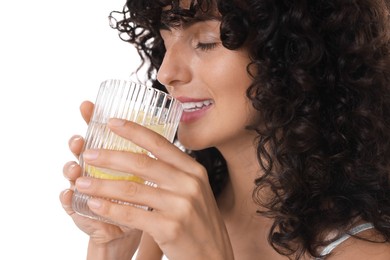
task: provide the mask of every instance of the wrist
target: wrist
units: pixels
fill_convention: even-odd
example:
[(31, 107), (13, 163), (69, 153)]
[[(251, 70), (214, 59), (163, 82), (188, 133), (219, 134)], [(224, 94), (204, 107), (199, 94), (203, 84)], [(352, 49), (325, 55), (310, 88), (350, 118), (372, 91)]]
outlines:
[(123, 238), (114, 240), (107, 243), (98, 243), (94, 241), (94, 240), (90, 238), (88, 246), (87, 260), (131, 260), (133, 256), (139, 245), (140, 235), (135, 236), (134, 235)]

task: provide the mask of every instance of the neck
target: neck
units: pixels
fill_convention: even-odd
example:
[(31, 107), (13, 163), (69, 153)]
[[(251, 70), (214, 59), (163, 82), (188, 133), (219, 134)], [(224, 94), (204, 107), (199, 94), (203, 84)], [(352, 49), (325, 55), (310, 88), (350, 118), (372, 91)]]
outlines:
[(252, 195), (255, 187), (254, 180), (261, 175), (259, 163), (257, 159), (254, 138), (246, 140), (248, 142), (236, 142), (236, 144), (229, 147), (217, 147), (226, 160), (229, 174), (229, 182), (218, 198), (218, 205), (231, 239), (235, 256), (241, 259), (273, 259), (277, 260), (286, 258), (279, 255), (268, 243), (268, 234), (273, 221), (256, 213), (259, 207), (253, 200)]
[(235, 212), (247, 212), (252, 211), (253, 214), (256, 210), (256, 207), (252, 199), (252, 194), (254, 187), (254, 182), (260, 173), (260, 169), (256, 154), (256, 149), (253, 135), (244, 140), (240, 140), (237, 142), (217, 148), (226, 160), (229, 176), (229, 180), (227, 185), (218, 199), (218, 203), (221, 211), (227, 214)]

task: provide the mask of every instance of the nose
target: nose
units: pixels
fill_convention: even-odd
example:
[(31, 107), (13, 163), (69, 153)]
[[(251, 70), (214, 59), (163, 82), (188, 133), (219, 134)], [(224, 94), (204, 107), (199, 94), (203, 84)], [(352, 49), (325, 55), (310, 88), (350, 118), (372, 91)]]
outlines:
[(183, 84), (188, 83), (191, 79), (190, 58), (191, 57), (186, 56), (185, 52), (179, 48), (171, 48), (166, 51), (164, 58), (160, 67), (157, 74), (157, 79), (162, 85), (174, 87)]

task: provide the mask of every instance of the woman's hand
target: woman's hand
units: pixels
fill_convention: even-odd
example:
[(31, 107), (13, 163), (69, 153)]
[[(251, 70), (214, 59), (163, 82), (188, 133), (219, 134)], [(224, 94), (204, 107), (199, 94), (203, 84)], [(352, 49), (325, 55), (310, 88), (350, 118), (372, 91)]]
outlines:
[(145, 231), (154, 239), (165, 254), (170, 259), (234, 259), (228, 235), (209, 184), (207, 174), (204, 168), (192, 158), (176, 147), (160, 135), (135, 123), (117, 119), (111, 119), (109, 125), (112, 131), (151, 152), (158, 160), (143, 154), (139, 154), (128, 152), (101, 150), (88, 150), (83, 153), (85, 162), (89, 164), (131, 173), (157, 184), (157, 188), (133, 182), (126, 181), (104, 180), (84, 177), (77, 179), (76, 186), (79, 191), (93, 196), (110, 198), (135, 204), (148, 206), (153, 211), (148, 211), (137, 207), (115, 203), (101, 199), (90, 199), (87, 204), (94, 212), (114, 222), (127, 227)]
[[(74, 188), (74, 184), (77, 178), (81, 177), (81, 168), (74, 160), (65, 164), (63, 169), (63, 173), (70, 183), (70, 188), (62, 192), (60, 196), (61, 203), (67, 214), (71, 216), (76, 225), (83, 231), (90, 236), (88, 259), (130, 259), (138, 246), (141, 234), (141, 231), (124, 227), (120, 227), (81, 216), (74, 212), (71, 205)], [(78, 158), (81, 151), (82, 151), (84, 140), (81, 136), (73, 136), (69, 141), (69, 147), (72, 153)], [(92, 114), (93, 106), (92, 102), (83, 102), (80, 108), (81, 113), (85, 121), (88, 123)]]

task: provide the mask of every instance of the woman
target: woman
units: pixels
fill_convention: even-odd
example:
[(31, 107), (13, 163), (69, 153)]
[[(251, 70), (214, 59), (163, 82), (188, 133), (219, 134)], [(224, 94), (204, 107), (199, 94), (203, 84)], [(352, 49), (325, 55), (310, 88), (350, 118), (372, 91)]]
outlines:
[[(300, 1), (278, 0), (236, 1), (128, 1), (121, 17), (113, 24), (123, 38), (136, 46), (148, 69), (149, 82), (156, 88), (163, 88), (183, 102), (185, 109), (178, 131), (178, 140), (186, 149), (185, 153), (154, 133), (132, 123), (116, 119), (109, 121), (113, 131), (152, 152), (159, 160), (155, 160), (143, 155), (103, 150), (84, 151), (84, 159), (89, 164), (127, 171), (158, 184), (155, 188), (131, 182), (100, 180), (80, 177), (80, 168), (74, 161), (65, 164), (64, 173), (73, 186), (61, 194), (61, 203), (78, 226), (90, 236), (88, 259), (130, 259), (138, 247), (138, 259), (160, 259), (163, 253), (170, 259), (378, 259), (390, 259), (390, 98), (389, 15), (386, 0), (304, 0)], [(84, 218), (74, 213), (70, 206), (74, 181), (79, 191), (98, 197), (114, 198), (151, 207), (153, 211), (111, 203), (105, 200), (92, 199), (87, 203), (94, 212), (121, 225), (115, 226)], [(70, 150), (78, 156), (83, 143), (82, 137), (73, 137), (70, 142)], [(82, 115), (88, 123), (93, 104), (86, 102), (81, 106)]]

